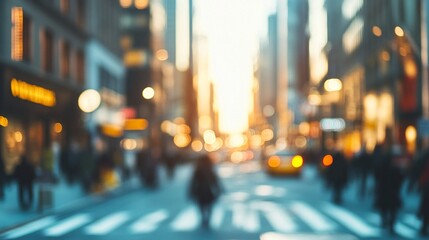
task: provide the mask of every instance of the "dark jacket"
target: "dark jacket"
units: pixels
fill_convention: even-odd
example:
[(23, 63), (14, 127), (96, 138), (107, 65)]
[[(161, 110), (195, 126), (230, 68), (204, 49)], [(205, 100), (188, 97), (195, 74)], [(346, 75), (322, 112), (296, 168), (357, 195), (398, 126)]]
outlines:
[(16, 166), (15, 171), (15, 177), (20, 185), (32, 185), (36, 177), (35, 167), (25, 159), (23, 158), (20, 163)]
[(189, 190), (189, 194), (190, 198), (197, 202), (200, 205), (209, 205), (213, 203), (220, 196), (221, 192), (221, 187), (217, 176), (213, 168), (209, 158), (205, 159), (203, 157), (197, 160), (197, 164), (190, 183)]

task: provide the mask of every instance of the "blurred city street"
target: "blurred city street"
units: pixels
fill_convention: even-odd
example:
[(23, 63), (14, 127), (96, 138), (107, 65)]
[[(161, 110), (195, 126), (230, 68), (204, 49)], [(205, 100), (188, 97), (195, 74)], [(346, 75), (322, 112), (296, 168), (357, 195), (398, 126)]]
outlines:
[(54, 212), (0, 234), (1, 239), (175, 239), (221, 239), (260, 240), (339, 239), (418, 239), (417, 219), (413, 218), (416, 207), (416, 194), (408, 193), (406, 205), (400, 213), (395, 227), (396, 235), (392, 236), (381, 229), (378, 215), (371, 207), (371, 193), (364, 199), (360, 198), (354, 184), (349, 187), (343, 204), (338, 206), (331, 202), (330, 195), (326, 190), (315, 166), (307, 166), (301, 178), (273, 177), (261, 172), (259, 162), (250, 162), (239, 165), (225, 163), (218, 166), (217, 170), (224, 188), (224, 194), (214, 207), (209, 228), (202, 228), (196, 207), (188, 198), (187, 191), (192, 165), (180, 166), (176, 171), (174, 180), (169, 180), (160, 170), (160, 187), (155, 189), (145, 189), (137, 185), (122, 194), (102, 200), (92, 201), (93, 203)]
[(243, 240), (291, 240), (428, 239), (429, 232), (429, 0), (43, 0), (0, 0), (0, 239), (58, 239)]

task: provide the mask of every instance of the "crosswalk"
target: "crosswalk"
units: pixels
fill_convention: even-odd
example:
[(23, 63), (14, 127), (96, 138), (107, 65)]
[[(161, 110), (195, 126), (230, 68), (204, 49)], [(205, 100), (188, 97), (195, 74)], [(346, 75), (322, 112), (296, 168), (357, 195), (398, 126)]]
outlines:
[[(286, 206), (271, 201), (251, 201), (244, 203), (235, 203), (228, 205), (216, 205), (213, 210), (210, 224), (212, 229), (221, 230), (226, 229), (251, 233), (273, 232), (284, 233), (306, 233), (310, 232), (324, 234), (343, 232), (345, 228), (351, 233), (359, 237), (381, 237), (383, 232), (375, 214), (371, 213), (359, 215), (339, 206), (328, 203), (324, 203), (315, 207), (303, 201), (293, 201)], [(67, 217), (55, 216), (49, 216), (27, 224), (0, 235), (1, 239), (15, 239), (33, 234), (37, 234), (49, 237), (61, 237), (76, 231), (86, 235), (101, 236), (117, 231), (121, 231), (131, 235), (148, 234), (166, 228), (173, 232), (186, 232), (193, 231), (199, 228), (200, 220), (198, 209), (192, 204), (177, 212), (171, 212), (166, 209), (157, 209), (138, 216), (133, 211), (118, 211), (100, 217), (90, 213), (78, 213)], [(421, 221), (412, 215), (404, 215), (395, 226), (398, 234), (405, 238), (414, 239), (418, 236), (418, 229)]]

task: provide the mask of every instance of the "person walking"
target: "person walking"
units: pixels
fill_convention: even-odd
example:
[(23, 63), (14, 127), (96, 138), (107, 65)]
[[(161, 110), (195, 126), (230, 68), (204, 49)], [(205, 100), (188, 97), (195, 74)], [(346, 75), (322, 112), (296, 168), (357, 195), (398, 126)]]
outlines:
[(4, 200), (5, 197), (4, 190), (6, 179), (6, 173), (4, 163), (2, 158), (0, 155), (0, 201)]
[(331, 166), (327, 170), (327, 176), (328, 186), (332, 188), (332, 192), (333, 202), (337, 204), (342, 204), (342, 198), (343, 192), (347, 184), (348, 180), (348, 165), (344, 156), (342, 152), (337, 149), (332, 155), (333, 161)]
[(429, 162), (426, 162), (426, 164), (423, 169), (419, 178), (420, 201), (419, 208), (417, 213), (418, 217), (422, 220), (422, 224), (420, 230), (420, 234), (423, 236), (428, 236), (429, 220)]
[(36, 177), (35, 166), (29, 162), (26, 156), (22, 155), (20, 162), (15, 169), (15, 176), (17, 180), (19, 189), (18, 195), (20, 206), (22, 210), (28, 210), (31, 206), (33, 202), (33, 184)]
[(374, 206), (380, 213), (382, 221), (382, 226), (387, 228), (389, 232), (393, 234), (395, 233), (394, 228), (398, 211), (402, 207), (401, 193), (401, 189), (404, 179), (404, 174), (400, 167), (395, 164), (390, 144), (386, 144), (381, 155), (379, 155), (380, 158), (374, 172), (375, 185)]
[(202, 222), (202, 227), (208, 227), (211, 214), (212, 207), (214, 203), (219, 197), (221, 195), (222, 189), (218, 178), (213, 168), (213, 164), (212, 160), (209, 155), (205, 154), (196, 159), (196, 164), (191, 180), (189, 188), (189, 194), (191, 199), (195, 201), (198, 206), (200, 210)]
[(354, 159), (353, 164), (359, 186), (358, 189), (358, 193), (361, 199), (362, 199), (366, 196), (368, 188), (367, 186), (368, 184), (368, 179), (372, 169), (372, 163), (373, 163), (371, 154), (367, 152), (365, 144), (363, 145), (362, 145), (361, 149), (357, 154)]

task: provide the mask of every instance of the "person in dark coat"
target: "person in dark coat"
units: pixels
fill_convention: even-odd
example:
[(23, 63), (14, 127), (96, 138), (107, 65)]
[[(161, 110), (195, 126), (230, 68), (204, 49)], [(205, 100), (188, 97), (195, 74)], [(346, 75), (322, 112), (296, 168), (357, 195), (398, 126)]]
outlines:
[(220, 183), (218, 178), (213, 168), (213, 164), (212, 159), (206, 154), (200, 157), (196, 160), (196, 164), (191, 180), (189, 188), (189, 194), (191, 199), (195, 201), (198, 206), (200, 210), (202, 220), (202, 224), (204, 227), (208, 227), (211, 214), (212, 207), (214, 203), (219, 197), (222, 191)]
[(19, 189), (18, 195), (20, 206), (22, 210), (27, 210), (31, 207), (33, 200), (33, 184), (36, 177), (36, 173), (34, 165), (30, 163), (26, 157), (22, 155), (20, 163), (16, 166), (15, 171), (15, 176), (17, 180)]
[(421, 229), (420, 230), (420, 234), (423, 236), (428, 236), (429, 220), (429, 162), (427, 162), (421, 173), (419, 180), (420, 198), (420, 202), (418, 211), (417, 215), (422, 221)]
[(4, 200), (5, 195), (4, 194), (4, 189), (6, 178), (6, 173), (3, 159), (2, 159), (0, 155), (0, 200)]
[(347, 184), (348, 180), (348, 165), (344, 156), (341, 152), (337, 150), (332, 155), (333, 161), (332, 165), (328, 167), (326, 174), (327, 174), (327, 181), (328, 186), (332, 188), (333, 203), (342, 204), (342, 194)]
[(357, 177), (360, 185), (358, 190), (360, 198), (364, 198), (367, 192), (367, 185), (368, 179), (372, 169), (372, 159), (371, 154), (368, 153), (365, 147), (365, 145), (363, 145), (361, 151), (355, 156), (354, 161), (354, 165), (355, 169), (357, 172)]
[(388, 145), (384, 150), (383, 153), (379, 155), (380, 159), (374, 173), (375, 185), (375, 196), (374, 206), (380, 213), (382, 221), (382, 225), (388, 229), (390, 233), (394, 233), (394, 227), (396, 220), (397, 214), (402, 205), (401, 194), (401, 189), (404, 179), (404, 173), (398, 166), (394, 164), (394, 160), (391, 149)]

